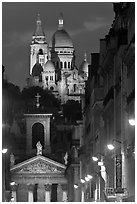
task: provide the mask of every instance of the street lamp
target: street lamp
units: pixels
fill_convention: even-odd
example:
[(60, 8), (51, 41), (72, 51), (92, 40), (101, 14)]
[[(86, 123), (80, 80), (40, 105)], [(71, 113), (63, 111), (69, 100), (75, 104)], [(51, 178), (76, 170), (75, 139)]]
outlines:
[(7, 149), (5, 148), (3, 149), (2, 150), (3, 155), (4, 154), (7, 153)]
[(113, 144), (108, 144), (107, 146), (109, 150), (113, 150), (115, 148)]
[(85, 183), (85, 180), (83, 179), (79, 180), (82, 182), (80, 183)]
[(118, 139), (113, 139), (112, 145), (111, 143), (107, 145), (107, 147), (109, 150), (113, 150), (115, 147), (114, 142), (120, 143), (121, 145), (121, 141), (117, 140)]
[(93, 161), (96, 161), (94, 162), (98, 161), (98, 158), (94, 156), (92, 157)]
[(135, 126), (135, 120), (136, 119), (132, 118), (128, 120), (130, 125), (133, 126)]
[(74, 184), (74, 188), (77, 189), (78, 187), (78, 185), (76, 184)]
[(99, 161), (98, 164), (98, 166), (103, 166), (103, 161)]
[(88, 174), (87, 176), (90, 180), (91, 178), (92, 180), (93, 176)]
[(15, 182), (14, 181), (10, 183), (11, 186), (15, 185)]
[(86, 176), (85, 179), (87, 182), (91, 179), (90, 178)]

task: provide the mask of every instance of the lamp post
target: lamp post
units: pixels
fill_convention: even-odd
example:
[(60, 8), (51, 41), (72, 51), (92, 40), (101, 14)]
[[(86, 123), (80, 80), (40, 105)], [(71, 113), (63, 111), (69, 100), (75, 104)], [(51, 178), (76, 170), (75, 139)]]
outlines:
[(112, 143), (109, 143), (107, 146), (108, 149), (110, 150), (114, 150), (116, 146), (114, 143), (116, 142), (117, 143), (121, 144), (121, 141), (117, 140), (118, 139), (113, 139)]
[(131, 118), (128, 120), (130, 125), (133, 126), (135, 126), (135, 119), (133, 118)]
[(5, 193), (6, 189), (5, 184), (5, 157), (7, 152), (7, 148), (3, 148), (2, 151), (2, 202), (3, 202), (7, 201), (5, 199)]

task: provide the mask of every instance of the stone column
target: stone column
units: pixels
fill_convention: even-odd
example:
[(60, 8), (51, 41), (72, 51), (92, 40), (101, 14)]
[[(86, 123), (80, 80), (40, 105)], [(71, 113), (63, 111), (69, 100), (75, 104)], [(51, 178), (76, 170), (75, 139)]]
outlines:
[(45, 187), (45, 202), (50, 202), (51, 200), (51, 184), (46, 184)]
[(17, 201), (20, 202), (27, 202), (28, 200), (28, 191), (27, 184), (24, 184), (22, 183), (18, 185), (17, 196)]
[(45, 188), (44, 184), (40, 184), (39, 182), (37, 189), (37, 202), (44, 202), (45, 200)]
[(63, 193), (63, 197), (62, 202), (67, 202), (68, 201), (68, 197), (67, 194), (68, 196), (67, 189), (67, 184), (63, 184), (62, 187)]
[(11, 185), (12, 196), (11, 194), (12, 200), (12, 202), (17, 202), (17, 189), (18, 185), (16, 184), (12, 186)]
[(30, 184), (26, 185), (28, 186), (28, 202), (33, 202), (34, 200), (33, 194), (34, 190), (34, 185)]
[(57, 202), (62, 202), (63, 198), (63, 193), (61, 184), (58, 184), (57, 189)]

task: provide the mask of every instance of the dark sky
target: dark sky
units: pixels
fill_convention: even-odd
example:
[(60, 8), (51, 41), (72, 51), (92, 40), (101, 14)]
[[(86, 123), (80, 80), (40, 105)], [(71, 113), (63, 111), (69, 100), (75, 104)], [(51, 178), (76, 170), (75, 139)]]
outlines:
[(49, 42), (52, 36), (57, 29), (59, 13), (63, 12), (65, 28), (72, 38), (74, 44), (76, 55), (76, 65), (79, 66), (83, 59), (84, 52), (87, 52), (88, 58), (89, 63), (90, 61), (90, 53), (95, 52), (99, 52), (99, 39), (104, 37), (108, 32), (114, 18), (114, 15), (112, 2), (109, 3), (99, 2), (40, 2), (42, 3), (35, 2), (2, 2), (2, 43), (3, 41), (2, 50), (2, 62), (6, 69), (6, 73), (7, 79), (13, 83), (23, 88), (26, 84), (26, 79), (29, 75), (29, 64), (30, 48), (31, 38), (34, 31), (35, 31), (36, 25), (37, 14), (39, 13), (42, 21), (42, 26), (47, 38), (47, 42)]

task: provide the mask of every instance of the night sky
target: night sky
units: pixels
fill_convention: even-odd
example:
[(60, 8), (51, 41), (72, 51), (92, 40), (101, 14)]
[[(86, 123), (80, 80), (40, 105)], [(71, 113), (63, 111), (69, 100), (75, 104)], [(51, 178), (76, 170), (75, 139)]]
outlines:
[(75, 48), (76, 58), (76, 62), (77, 68), (83, 60), (84, 52), (87, 52), (88, 58), (89, 63), (90, 61), (90, 53), (95, 52), (99, 52), (99, 39), (105, 37), (109, 30), (114, 18), (114, 15), (112, 2), (108, 3), (100, 2), (43, 2), (40, 3), (36, 2), (3, 2), (2, 7), (2, 63), (5, 67), (5, 75), (8, 80), (16, 85), (19, 85), (22, 89), (26, 84), (26, 79), (29, 75), (29, 67), (30, 47), (31, 39), (36, 27), (37, 14), (40, 13), (40, 17), (42, 21), (42, 26), (46, 36), (47, 42), (51, 41), (52, 36), (57, 29), (58, 25), (58, 19), (60, 12), (63, 12), (65, 28), (71, 37)]

